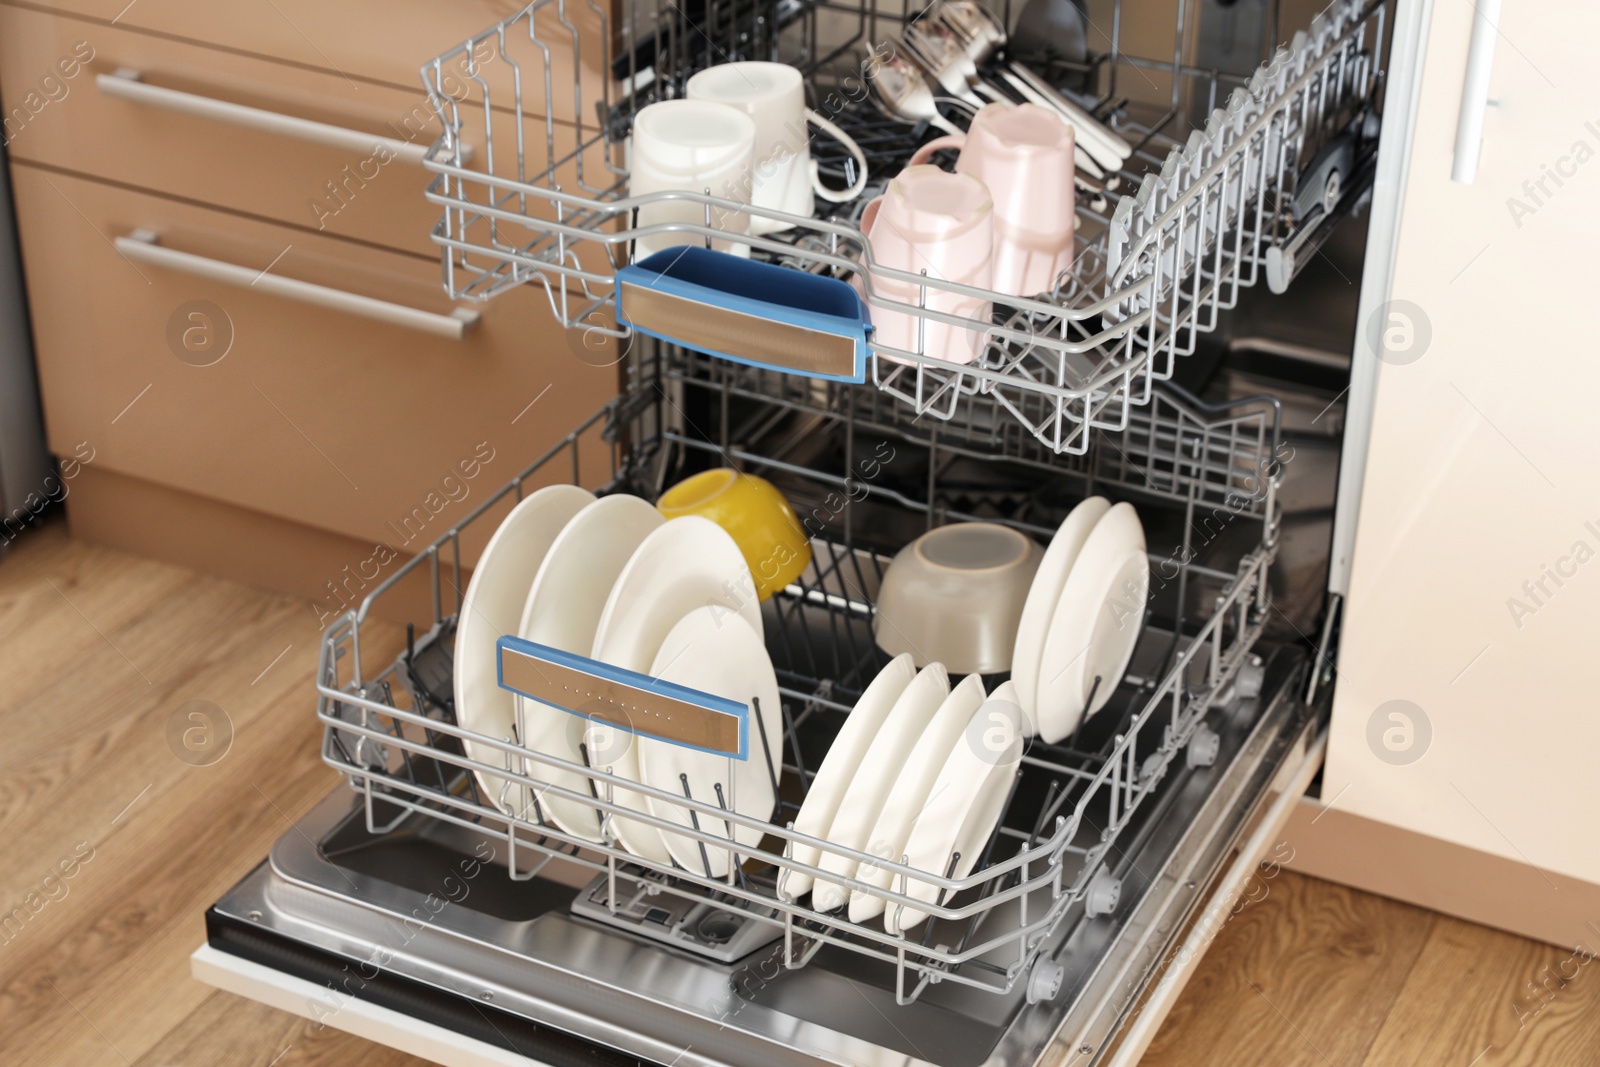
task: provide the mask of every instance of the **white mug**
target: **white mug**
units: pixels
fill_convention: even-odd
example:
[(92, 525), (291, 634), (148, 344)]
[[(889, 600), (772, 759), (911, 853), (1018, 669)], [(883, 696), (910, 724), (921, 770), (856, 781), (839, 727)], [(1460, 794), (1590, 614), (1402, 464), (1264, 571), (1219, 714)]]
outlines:
[[(725, 105), (701, 101), (673, 100), (648, 105), (636, 115), (632, 131), (629, 196), (666, 191), (693, 191), (747, 204), (751, 201), (748, 177), (753, 165), (757, 133), (754, 121), (744, 112)], [(746, 212), (714, 207), (709, 209), (702, 203), (684, 200), (664, 200), (639, 206), (636, 225), (640, 227), (672, 223), (706, 225), (734, 234), (749, 233), (750, 216)], [(635, 239), (635, 260), (670, 247), (704, 244), (706, 236), (689, 232), (664, 232)], [(720, 238), (712, 240), (712, 248), (748, 257), (749, 245)]]
[[(748, 61), (720, 64), (695, 74), (687, 81), (686, 94), (689, 100), (714, 102), (737, 108), (752, 118), (758, 130), (750, 202), (753, 206), (810, 218), (814, 213), (813, 193), (831, 202), (843, 202), (859, 196), (867, 181), (865, 157), (855, 141), (824, 117), (806, 107), (801, 72), (784, 63)], [(856, 179), (848, 189), (833, 190), (822, 184), (819, 168), (809, 153), (808, 121), (839, 141), (856, 160)], [(782, 232), (793, 224), (753, 214), (749, 231), (756, 234)]]
[[(982, 289), (992, 288), (994, 206), (986, 186), (968, 175), (948, 173), (927, 164), (907, 168), (890, 181), (883, 196), (868, 203), (861, 224), (875, 265)], [(873, 294), (972, 321), (970, 326), (951, 325), (908, 312), (870, 306), (875, 340), (886, 346), (959, 364), (971, 364), (983, 346), (992, 306), (988, 300), (871, 272)]]

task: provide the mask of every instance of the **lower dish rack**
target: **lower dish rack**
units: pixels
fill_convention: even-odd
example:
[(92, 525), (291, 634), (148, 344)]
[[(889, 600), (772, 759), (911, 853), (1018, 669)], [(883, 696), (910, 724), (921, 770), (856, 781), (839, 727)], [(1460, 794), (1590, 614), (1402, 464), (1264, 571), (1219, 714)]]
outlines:
[[(573, 912), (724, 961), (782, 939), (782, 967), (800, 969), (826, 948), (892, 968), (896, 1002), (908, 1004), (936, 982), (1007, 994), (1024, 982), (1029, 1001), (1049, 996), (1061, 967), (1039, 950), (1070, 912), (1099, 914), (1116, 907), (1117, 885), (1107, 866), (1124, 829), (1175, 760), (1207, 760), (1207, 710), (1248, 681), (1269, 601), (1268, 570), (1276, 554), (1278, 409), (1263, 397), (1214, 408), (1163, 386), (1120, 434), (1099, 434), (1083, 457), (977, 447), (981, 426), (947, 438), (881, 407), (871, 386), (798, 380), (664, 346), (630, 365), (630, 387), (327, 629), (317, 676), (325, 761), (343, 773), (362, 804), (368, 831), (382, 833), (411, 820), (441, 820), (502, 841), (511, 880), (588, 876)], [(767, 823), (465, 729), (451, 709), (451, 649), (464, 572), (463, 542), (479, 544), (510, 500), (539, 485), (578, 480), (599, 449), (606, 459), (603, 491), (630, 491), (652, 500), (672, 475), (711, 463), (734, 463), (779, 484), (808, 523), (814, 558), (806, 572), (763, 606), (767, 647), (777, 671), (783, 707), (782, 777), (777, 814)], [(923, 529), (979, 518), (1047, 538), (1069, 502), (1097, 491), (1135, 502), (1151, 535), (1152, 592), (1132, 665), (1106, 707), (1060, 744), (1028, 743), (1001, 821), (970, 876), (922, 871), (793, 831), (792, 820), (831, 739), (865, 685), (888, 659), (872, 640), (873, 600), (889, 554)], [(627, 810), (629, 817), (740, 854), (725, 878), (639, 858), (610, 841), (590, 842), (543, 823), (531, 806), (505, 811), (483, 792), (478, 775), (537, 792), (562, 790), (539, 777), (548, 766), (590, 782), (594, 808), (617, 814), (616, 792), (630, 790), (682, 808), (681, 824)], [(931, 916), (921, 928), (897, 934), (777, 896), (781, 872), (821, 873), (792, 856), (797, 844), (892, 871), (887, 890), (857, 879), (829, 878)], [(425, 589), (432, 595), (432, 617), (416, 620), (405, 652), (388, 661), (375, 619)], [(761, 831), (761, 844), (746, 848), (697, 828), (704, 815)], [(933, 904), (906, 895), (912, 880), (939, 890)], [(464, 743), (505, 756), (497, 766), (470, 758)], [(778, 740), (750, 737), (750, 752)]]

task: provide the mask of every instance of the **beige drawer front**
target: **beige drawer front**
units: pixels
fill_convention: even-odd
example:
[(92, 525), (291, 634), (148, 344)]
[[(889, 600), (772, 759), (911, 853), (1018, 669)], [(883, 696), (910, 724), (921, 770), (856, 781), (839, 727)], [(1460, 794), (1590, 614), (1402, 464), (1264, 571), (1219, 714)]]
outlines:
[[(6, 5), (49, 10), (82, 17), (88, 23), (84, 36), (97, 46), (100, 32), (116, 28), (158, 33), (180, 40), (333, 72), (359, 93), (377, 82), (409, 92), (421, 88), (420, 66), (528, 5), (522, 0), (193, 0), (38, 0), (30, 3), (2, 0)], [(584, 101), (598, 100), (604, 63), (603, 26), (615, 24), (608, 1), (553, 0), (536, 16), (541, 39), (551, 45), (550, 75), (558, 118), (571, 112), (574, 86), (582, 79)], [(510, 85), (510, 70), (486, 53), (480, 73), (498, 87)], [(525, 65), (522, 73), (525, 84), (542, 85), (546, 74), (541, 65)], [(581, 44), (574, 55), (574, 29)], [(563, 28), (562, 17), (575, 29)]]
[[(442, 295), (436, 263), (43, 170), (22, 163), (12, 170), (51, 448), (67, 456), (87, 441), (97, 466), (410, 552), (427, 544), (616, 393), (616, 368), (593, 366), (555, 325), (542, 289), (527, 286), (478, 307), (481, 319), (458, 340), (449, 340), (455, 307)], [(593, 484), (606, 474), (603, 453), (587, 448), (584, 480)], [(157, 235), (152, 255), (126, 241), (138, 229)], [(188, 315), (194, 301), (208, 301), (226, 315), (200, 308), (216, 322)], [(214, 364), (218, 342), (231, 329), (231, 348)]]
[[(0, 6), (0, 96), (10, 109), (22, 106), (24, 118), (13, 117), (7, 131), (12, 156), (259, 215), (300, 227), (431, 256), (439, 254), (428, 235), (442, 212), (423, 198), (429, 175), (417, 158), (440, 134), (440, 125), (420, 85), (411, 91), (369, 84), (355, 86), (336, 74), (239, 56), (33, 10)], [(524, 140), (530, 172), (549, 165), (545, 124), (529, 120)], [(571, 127), (555, 126), (556, 158), (565, 160), (577, 145)], [(40, 63), (63, 60), (47, 95), (38, 91)], [(602, 152), (597, 146), (584, 157), (599, 173)], [(573, 184), (576, 167), (568, 163), (565, 185)], [(117, 74), (137, 71), (137, 81)]]

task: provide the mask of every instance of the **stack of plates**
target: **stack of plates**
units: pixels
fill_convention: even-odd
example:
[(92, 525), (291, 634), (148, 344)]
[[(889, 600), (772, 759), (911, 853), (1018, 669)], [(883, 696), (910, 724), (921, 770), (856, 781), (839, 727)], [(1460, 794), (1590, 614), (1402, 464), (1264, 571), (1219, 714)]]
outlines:
[[(766, 650), (754, 582), (739, 547), (719, 525), (694, 516), (666, 520), (649, 502), (625, 494), (597, 498), (573, 486), (554, 486), (528, 496), (507, 516), (484, 551), (464, 597), (456, 639), (456, 709), (460, 726), (574, 764), (594, 768), (764, 821), (772, 817), (781, 767), (782, 715), (776, 677)], [(717, 755), (639, 734), (512, 693), (498, 686), (497, 641), (506, 634), (759, 708), (760, 724), (751, 723), (746, 760)], [(603, 813), (580, 798), (595, 795), (595, 780), (575, 770), (528, 758), (518, 769), (546, 787), (529, 791), (485, 771), (477, 775), (490, 801), (505, 813), (558, 827), (575, 838), (604, 840)], [(728, 874), (732, 853), (619, 815), (610, 822), (616, 841), (637, 855), (715, 878)], [(609, 800), (621, 807), (687, 826), (692, 822), (687, 809), (614, 785)], [(749, 848), (761, 834), (719, 819), (701, 817), (700, 830)], [(513, 756), (479, 741), (465, 745), (472, 759), (509, 769)]]
[(1143, 526), (1130, 503), (1111, 504), (1102, 497), (1090, 497), (1075, 507), (1056, 532), (1035, 574), (1019, 623), (1010, 675), (1026, 718), (1024, 729), (1053, 744), (1070, 735), (1082, 721), (1105, 705), (1121, 680), (1136, 645), (1148, 601), (1149, 567)]
[(885, 929), (894, 934), (922, 922), (926, 913), (898, 903), (885, 910), (885, 898), (871, 891), (843, 886), (844, 878), (934, 904), (941, 894), (937, 885), (897, 874), (878, 862), (886, 860), (942, 876), (961, 878), (973, 871), (1000, 818), (1022, 758), (1022, 714), (1009, 681), (986, 698), (982, 678), (971, 674), (951, 688), (944, 665), (936, 663), (916, 672), (910, 653), (892, 660), (863, 693), (814, 778), (793, 829), (868, 856), (864, 859), (797, 844), (790, 855), (795, 862), (821, 868), (820, 878), (787, 868), (780, 874), (779, 895), (792, 902), (810, 891), (813, 908), (830, 911), (847, 906), (850, 921), (863, 922), (883, 914)]
[(795, 844), (789, 856), (794, 863), (818, 869), (818, 874), (786, 868), (779, 876), (778, 895), (792, 902), (810, 892), (812, 908), (825, 912), (846, 908), (851, 922), (862, 923), (881, 916), (886, 931), (896, 935), (925, 921), (927, 912), (910, 904), (886, 901), (889, 892), (931, 905), (942, 904), (942, 890), (934, 882), (888, 868), (885, 861), (938, 877), (963, 878), (977, 866), (996, 830), (1021, 762), (1024, 739), (1037, 733), (1047, 744), (1061, 741), (1108, 701), (1126, 670), (1140, 632), (1148, 596), (1149, 570), (1142, 524), (1132, 506), (1095, 497), (1081, 503), (1064, 521), (1032, 574), (1015, 632), (1010, 678), (986, 696), (981, 676), (973, 673), (952, 687), (942, 662), (916, 670), (914, 652), (898, 655), (873, 679), (850, 714), (807, 792), (792, 829), (835, 847)]

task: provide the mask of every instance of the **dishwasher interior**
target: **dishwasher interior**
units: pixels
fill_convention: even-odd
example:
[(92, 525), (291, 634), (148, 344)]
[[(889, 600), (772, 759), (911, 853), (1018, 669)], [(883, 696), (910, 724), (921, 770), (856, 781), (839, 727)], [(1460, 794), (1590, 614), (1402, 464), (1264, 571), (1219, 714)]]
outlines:
[[(1340, 1), (1276, 55), (1266, 47), (1302, 16), (1278, 3), (1179, 2), (1158, 18), (1142, 5), (1080, 5), (1082, 46), (1021, 57), (1135, 145), (1123, 171), (1079, 194), (1078, 256), (1052, 293), (996, 304), (981, 359), (965, 367), (873, 344), (854, 382), (700, 353), (631, 325), (617, 298), (633, 222), (622, 158), (628, 116), (642, 103), (675, 95), (692, 70), (728, 58), (780, 58), (807, 71), (819, 96), (848, 83), (864, 52), (921, 14), (832, 1), (635, 6), (593, 40), (562, 0), (541, 0), (423, 70), (447, 131), (431, 154), (446, 289), (484, 299), (524, 283), (542, 289), (580, 358), (616, 363), (620, 394), (326, 631), (317, 679), (324, 759), (345, 782), (207, 915), (210, 945), (325, 988), (302, 1012), (323, 1019), (355, 996), (549, 1063), (1033, 1064), (1058, 1041), (1081, 1063), (1101, 1060), (1243, 828), (1317, 723), (1328, 542), (1363, 236), (1358, 221), (1375, 150), (1385, 7)], [(578, 774), (601, 809), (626, 781), (459, 726), (451, 698), (454, 628), (474, 556), (512, 501), (556, 481), (653, 500), (682, 477), (722, 465), (762, 475), (789, 499), (811, 538), (812, 564), (761, 609), (782, 700), (781, 764), (778, 810), (725, 876), (639, 859), (615, 843), (570, 836), (520, 798), (548, 788), (541, 767)], [(872, 640), (873, 601), (889, 558), (923, 531), (955, 521), (998, 522), (1046, 542), (1074, 504), (1095, 493), (1136, 506), (1146, 532), (1152, 579), (1133, 660), (1106, 707), (1059, 744), (1030, 741), (998, 824), (971, 875), (942, 877), (926, 923), (903, 933), (781, 898), (776, 883), (796, 862), (793, 820), (843, 718), (888, 657)], [(863, 254), (859, 198), (774, 238), (751, 238), (753, 258), (826, 277), (847, 276)], [(841, 99), (831, 116), (867, 149), (870, 196), (930, 131), (889, 117), (867, 94)], [(580, 58), (596, 48), (614, 79), (600, 101), (560, 86), (554, 75), (563, 49)], [(1305, 209), (1304, 175), (1323, 181), (1330, 142), (1346, 170)], [(370, 636), (378, 616), (411, 620), (404, 650)], [(814, 144), (820, 168), (853, 178), (848, 157)], [(577, 143), (557, 150), (556, 105), (570, 108)], [(696, 835), (715, 803), (676, 797)], [(545, 167), (524, 163), (540, 133), (550, 139)], [(718, 236), (709, 191), (696, 237)], [(866, 285), (872, 308), (896, 306)]]

